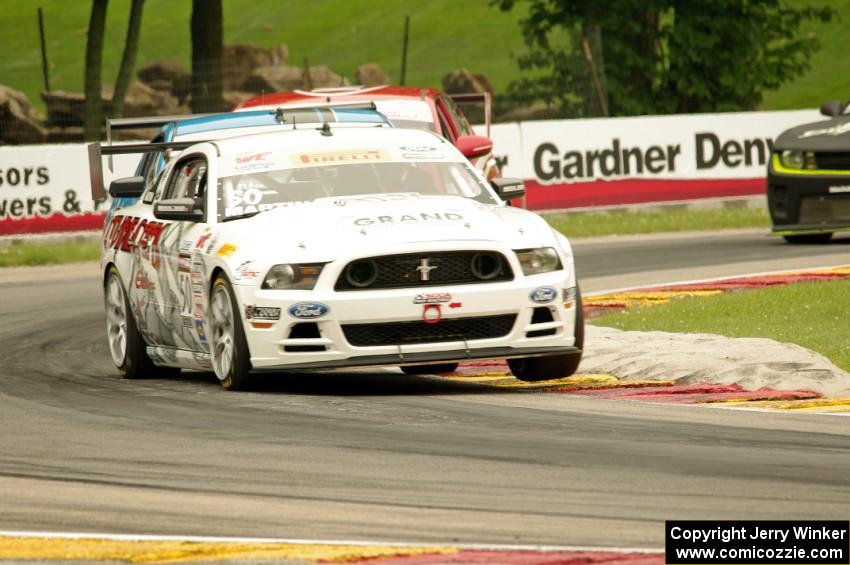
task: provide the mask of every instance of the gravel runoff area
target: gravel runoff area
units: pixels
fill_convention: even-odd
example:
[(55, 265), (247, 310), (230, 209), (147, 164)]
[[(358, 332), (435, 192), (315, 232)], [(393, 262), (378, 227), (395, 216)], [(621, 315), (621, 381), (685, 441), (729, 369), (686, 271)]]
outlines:
[(674, 381), (678, 384), (737, 384), (748, 391), (767, 387), (778, 390), (809, 390), (831, 397), (850, 396), (850, 374), (837, 367), (823, 356), (800, 346), (763, 338), (733, 338), (711, 334), (686, 334), (655, 331), (651, 332), (626, 331), (588, 324), (585, 342), (585, 352), (579, 371), (583, 373), (609, 373), (625, 380), (655, 380)]

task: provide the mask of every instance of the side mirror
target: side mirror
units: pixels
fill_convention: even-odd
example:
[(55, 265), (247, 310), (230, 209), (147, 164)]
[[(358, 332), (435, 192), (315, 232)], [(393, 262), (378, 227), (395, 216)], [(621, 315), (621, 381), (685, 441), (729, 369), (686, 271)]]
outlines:
[(844, 108), (844, 104), (841, 102), (836, 100), (832, 100), (823, 103), (820, 107), (820, 113), (825, 116), (832, 117), (839, 116)]
[(162, 200), (154, 204), (154, 216), (158, 219), (178, 221), (187, 221), (196, 222), (203, 221), (204, 217), (204, 210), (199, 206), (193, 198), (176, 198)]
[(481, 136), (459, 136), (456, 141), (456, 145), (460, 152), (468, 159), (472, 159), (486, 155), (492, 151), (492, 141), (488, 138)]
[(504, 201), (509, 201), (520, 198), (525, 197), (525, 188), (524, 183), (521, 179), (511, 178), (496, 178), (491, 180), (491, 184), (499, 197)]
[(112, 181), (109, 188), (109, 193), (113, 198), (124, 197), (140, 197), (144, 191), (145, 187), (145, 179), (141, 176), (134, 176), (118, 179)]

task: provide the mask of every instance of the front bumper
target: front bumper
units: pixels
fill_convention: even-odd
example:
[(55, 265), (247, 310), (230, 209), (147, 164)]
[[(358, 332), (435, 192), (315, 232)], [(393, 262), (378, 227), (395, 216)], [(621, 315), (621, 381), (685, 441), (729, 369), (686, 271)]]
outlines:
[(775, 155), (768, 168), (767, 201), (772, 223), (772, 232), (779, 235), (794, 234), (811, 234), (850, 230), (850, 170), (846, 175), (839, 172), (809, 171), (790, 172), (780, 166)]
[[(576, 305), (574, 301), (564, 305), (565, 290), (576, 286), (572, 269), (527, 277), (518, 276), (514, 281), (493, 283), (367, 291), (335, 291), (331, 288), (308, 291), (271, 291), (242, 286), (235, 287), (240, 304), (253, 369), (258, 372), (292, 369), (331, 368), (432, 363), (476, 359), (580, 353), (575, 344)], [(440, 321), (428, 326), (429, 332), (445, 322), (471, 320), (493, 316), (515, 316), (513, 323), (506, 327), (504, 335), (470, 340), (463, 335), (451, 333), (434, 342), (416, 342), (361, 346), (351, 345), (350, 325), (363, 324), (396, 324), (423, 321), (426, 306), (433, 315), (435, 307), (415, 302), (415, 297), (422, 293), (451, 295), (450, 299), (439, 304)], [(290, 306), (300, 302), (320, 303), (328, 308), (327, 314), (313, 319), (298, 319), (289, 314)], [(264, 320), (259, 324), (245, 317), (245, 305), (280, 308), (280, 320)], [(533, 291), (541, 287), (553, 287), (558, 294), (551, 302), (540, 304), (532, 300)], [(292, 337), (294, 326), (313, 323), (309, 337)], [(344, 325), (349, 327), (348, 337)]]

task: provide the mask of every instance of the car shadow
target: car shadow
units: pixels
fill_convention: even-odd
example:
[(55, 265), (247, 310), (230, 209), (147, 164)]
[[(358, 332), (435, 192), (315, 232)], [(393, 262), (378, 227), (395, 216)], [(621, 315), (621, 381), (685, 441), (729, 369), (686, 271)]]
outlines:
[[(349, 370), (265, 373), (253, 375), (253, 382), (249, 392), (319, 396), (405, 396), (471, 394), (516, 394), (522, 392), (513, 388), (499, 387), (469, 380), (463, 378), (453, 379), (437, 375), (410, 376), (394, 370)], [(185, 382), (203, 384), (220, 387), (217, 377), (211, 372), (184, 371), (173, 380)]]

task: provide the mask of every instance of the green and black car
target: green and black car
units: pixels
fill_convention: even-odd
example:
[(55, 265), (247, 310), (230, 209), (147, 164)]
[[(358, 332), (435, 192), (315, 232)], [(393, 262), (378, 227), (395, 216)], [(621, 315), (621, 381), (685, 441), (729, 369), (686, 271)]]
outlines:
[(783, 133), (774, 141), (773, 154), (768, 166), (768, 182), (767, 197), (774, 233), (782, 236), (790, 243), (818, 243), (828, 241), (834, 232), (850, 230), (850, 114), (845, 113), (849, 104), (831, 100), (820, 107), (821, 113), (831, 119), (790, 128)]

